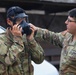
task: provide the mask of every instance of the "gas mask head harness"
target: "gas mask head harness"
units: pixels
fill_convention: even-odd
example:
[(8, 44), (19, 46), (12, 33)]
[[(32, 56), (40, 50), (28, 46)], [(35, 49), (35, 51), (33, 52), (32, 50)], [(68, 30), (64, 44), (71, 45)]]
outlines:
[[(22, 27), (22, 34), (30, 35), (32, 31), (30, 28), (31, 27), (27, 24), (29, 23), (28, 20), (28, 15), (25, 14), (25, 10), (17, 6), (16, 6), (9, 8), (7, 11), (7, 18), (9, 18), (13, 23), (13, 25), (16, 24), (17, 19), (22, 19), (19, 25)], [(23, 18), (27, 19), (25, 21)]]

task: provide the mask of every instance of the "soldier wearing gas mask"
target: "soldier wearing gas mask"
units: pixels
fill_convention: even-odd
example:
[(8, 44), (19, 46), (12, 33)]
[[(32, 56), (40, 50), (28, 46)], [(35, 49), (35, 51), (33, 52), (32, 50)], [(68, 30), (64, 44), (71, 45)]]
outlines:
[(28, 21), (28, 15), (25, 14), (25, 10), (21, 8), (16, 6), (17, 7), (14, 7), (10, 8), (7, 12), (7, 18), (9, 18), (9, 20), (13, 22), (13, 25), (18, 23), (22, 28), (22, 34), (30, 35), (32, 31), (30, 28)]
[[(6, 62), (4, 58), (3, 60), (5, 61), (3, 64), (5, 63), (6, 67), (5, 65), (5, 70), (2, 70), (2, 73), (0, 70), (0, 75), (33, 75), (34, 73), (34, 69), (32, 63), (31, 65), (31, 61), (33, 61), (37, 64), (39, 64), (43, 62), (44, 58), (44, 52), (42, 48), (39, 44), (40, 43), (37, 43), (33, 36), (34, 36), (34, 31), (29, 25), (26, 21), (26, 20), (28, 17), (29, 16), (25, 14), (25, 10), (17, 6), (14, 6), (10, 8), (7, 10), (7, 25), (8, 23), (9, 27), (7, 27), (7, 32), (8, 34), (6, 35), (10, 36), (6, 39), (12, 40), (12, 35), (15, 35), (13, 33), (11, 36), (10, 32), (11, 34), (10, 30), (12, 30), (12, 28), (14, 33), (14, 29), (16, 32), (15, 33), (20, 30), (21, 30), (22, 27), (22, 29), (21, 34), (22, 32), (22, 39), (24, 43), (24, 48), (21, 52), (19, 48), (19, 51), (14, 51), (12, 50), (13, 48), (8, 50), (9, 53), (7, 54), (7, 53), (6, 51), (6, 55), (8, 55), (9, 56), (10, 60), (10, 62), (7, 57)], [(14, 42), (20, 42), (19, 39), (16, 38), (20, 36), (15, 36), (13, 40), (17, 39), (15, 40), (18, 40)], [(7, 41), (8, 43), (9, 48), (12, 44), (13, 46), (13, 42)], [(8, 38), (10, 37), (11, 39)], [(15, 46), (14, 47), (15, 49)], [(10, 56), (9, 54), (10, 53)]]

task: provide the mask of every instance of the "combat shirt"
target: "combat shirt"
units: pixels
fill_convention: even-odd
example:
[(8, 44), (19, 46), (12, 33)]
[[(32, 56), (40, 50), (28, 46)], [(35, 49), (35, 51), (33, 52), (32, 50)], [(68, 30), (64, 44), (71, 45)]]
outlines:
[(73, 41), (73, 39), (72, 41), (73, 35), (67, 32), (64, 36), (60, 33), (62, 32), (58, 33), (57, 33), (50, 31), (46, 30), (48, 29), (43, 29), (39, 28), (37, 31), (37, 34), (35, 36), (36, 39), (40, 41), (47, 41), (53, 44), (53, 45), (60, 46), (58, 47), (62, 48), (61, 54), (60, 63), (59, 75), (76, 75), (76, 40)]
[(32, 63), (31, 65), (31, 60), (36, 63), (39, 64), (43, 62), (44, 58), (44, 52), (42, 48), (34, 39), (34, 38), (31, 40), (27, 40), (26, 35), (24, 35), (21, 37), (17, 36), (13, 36), (9, 31), (9, 29), (6, 34), (6, 32), (2, 34), (0, 34), (0, 41), (1, 39), (0, 44), (0, 75), (33, 75), (34, 69)]

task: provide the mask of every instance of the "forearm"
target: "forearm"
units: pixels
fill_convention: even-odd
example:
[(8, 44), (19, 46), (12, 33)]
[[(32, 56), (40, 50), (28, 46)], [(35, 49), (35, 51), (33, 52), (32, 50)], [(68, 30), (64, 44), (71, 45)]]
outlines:
[(62, 43), (64, 39), (64, 35), (63, 37), (62, 33), (57, 33), (50, 31), (46, 29), (39, 28), (38, 27), (37, 32), (35, 36), (35, 39), (39, 41), (46, 41), (52, 43), (53, 45), (62, 46)]
[(38, 64), (42, 62), (44, 59), (44, 52), (42, 48), (34, 39), (34, 37), (32, 40), (28, 40), (28, 45), (29, 45), (32, 58), (33, 61)]
[(47, 29), (37, 28), (35, 36), (35, 39), (39, 41), (45, 41), (43, 40), (47, 41), (50, 40), (50, 34), (48, 30)]

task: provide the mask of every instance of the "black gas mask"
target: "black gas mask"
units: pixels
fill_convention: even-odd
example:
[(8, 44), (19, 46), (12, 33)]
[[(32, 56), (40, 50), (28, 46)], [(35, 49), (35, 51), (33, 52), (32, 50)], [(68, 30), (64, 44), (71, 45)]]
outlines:
[[(30, 28), (29, 22), (28, 21), (28, 17), (26, 17), (26, 22), (23, 18), (23, 16), (22, 18), (24, 20), (21, 21), (19, 25), (22, 27), (22, 34), (30, 35), (32, 31)], [(13, 23), (13, 25), (16, 24), (17, 19), (20, 18), (21, 18), (18, 14), (17, 16), (16, 16), (13, 18), (10, 17), (10, 19)], [(25, 18), (25, 17), (24, 16), (24, 18)]]
[(24, 20), (23, 19), (19, 25), (22, 27), (22, 34), (30, 35), (32, 31), (30, 28), (30, 25), (27, 25), (30, 23), (28, 23)]

